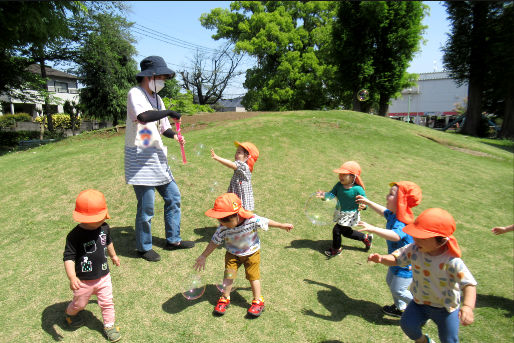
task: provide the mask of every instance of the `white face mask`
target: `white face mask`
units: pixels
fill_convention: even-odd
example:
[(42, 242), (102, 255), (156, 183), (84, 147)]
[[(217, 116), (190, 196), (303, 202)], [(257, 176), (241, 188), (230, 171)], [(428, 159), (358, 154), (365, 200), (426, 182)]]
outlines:
[(164, 88), (165, 84), (165, 81), (163, 80), (157, 80), (151, 79), (149, 82), (149, 86), (150, 90), (157, 93)]

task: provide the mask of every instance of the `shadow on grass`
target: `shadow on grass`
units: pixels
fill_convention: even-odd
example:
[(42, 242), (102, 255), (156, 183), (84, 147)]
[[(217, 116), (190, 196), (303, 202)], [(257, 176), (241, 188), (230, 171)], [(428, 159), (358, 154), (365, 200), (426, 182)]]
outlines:
[[(221, 294), (215, 285), (207, 285), (204, 295), (198, 299), (194, 300), (188, 300), (180, 293), (178, 293), (164, 303), (163, 302), (162, 309), (166, 312), (172, 314), (176, 314), (181, 312), (187, 308), (195, 305), (202, 302), (208, 302), (212, 305), (213, 309), (217, 302)], [(241, 290), (247, 291), (252, 289), (250, 287), (242, 288), (238, 288), (231, 292), (231, 301), (230, 305), (231, 307), (235, 306), (244, 308), (248, 308), (251, 304), (238, 292)]]
[[(65, 320), (65, 311), (69, 303), (70, 302), (61, 302), (49, 306), (44, 309), (41, 316), (41, 328), (47, 333), (56, 341), (61, 341), (65, 338), (54, 328), (58, 326), (61, 330), (71, 332), (79, 329), (70, 328)], [(103, 335), (103, 322), (94, 316), (93, 313), (87, 310), (83, 310), (79, 314), (84, 321), (86, 327), (90, 330), (95, 330), (99, 332)], [(88, 304), (97, 304), (97, 300), (90, 300)]]
[(210, 242), (213, 235), (217, 229), (217, 227), (209, 226), (210, 227), (206, 227), (198, 228), (194, 229), (195, 234), (196, 234), (202, 237), (198, 239), (194, 242)]
[(514, 153), (514, 144), (496, 144), (493, 142), (483, 142), (483, 143), (494, 147), (497, 148), (507, 151), (511, 153)]
[(364, 318), (366, 321), (379, 325), (399, 325), (399, 319), (394, 320), (385, 318), (384, 317), (380, 306), (372, 302), (353, 299), (349, 297), (340, 289), (331, 285), (307, 279), (303, 280), (309, 284), (323, 287), (324, 289), (317, 292), (319, 303), (323, 305), (330, 313), (330, 315), (325, 315), (319, 314), (309, 309), (303, 309), (301, 313), (317, 318), (336, 322), (341, 321), (348, 315), (352, 315)]
[[(285, 247), (287, 249), (309, 249), (317, 251), (325, 256), (324, 251), (330, 248), (332, 244), (332, 240), (316, 240), (301, 239), (297, 240), (290, 241), (290, 245)], [(359, 247), (355, 246), (351, 246), (343, 244), (342, 246), (343, 250), (366, 251), (365, 246)], [(359, 243), (355, 241), (356, 244), (362, 244), (361, 242)], [(342, 243), (345, 243), (344, 239)]]
[(477, 294), (476, 307), (479, 308), (487, 307), (501, 310), (505, 312), (504, 316), (511, 319), (514, 315), (514, 300), (492, 295)]

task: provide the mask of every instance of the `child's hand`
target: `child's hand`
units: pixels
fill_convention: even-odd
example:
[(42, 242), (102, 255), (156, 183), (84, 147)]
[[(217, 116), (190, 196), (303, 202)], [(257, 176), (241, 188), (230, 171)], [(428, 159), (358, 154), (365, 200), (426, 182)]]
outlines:
[(200, 255), (196, 260), (196, 262), (193, 267), (196, 271), (206, 270), (205, 269), (206, 257), (205, 257), (202, 255)]
[(370, 261), (376, 263), (381, 263), (382, 259), (382, 257), (381, 255), (377, 253), (374, 253), (369, 255), (367, 261), (370, 262)]
[(355, 201), (360, 204), (368, 205), (369, 204), (369, 200), (365, 197), (361, 195), (358, 195), (355, 197)]
[(285, 223), (281, 228), (287, 231), (287, 232), (291, 231), (294, 227), (293, 224)]
[(80, 288), (85, 286), (75, 275), (74, 277), (70, 278), (70, 289), (72, 290), (76, 290), (80, 289)]
[(374, 232), (373, 228), (374, 228), (373, 226), (363, 221), (359, 221), (359, 223), (355, 226), (360, 227), (362, 227), (362, 229), (361, 229), (356, 230), (360, 232), (364, 231), (369, 232)]
[(366, 210), (367, 206), (366, 204), (360, 203), (359, 203), (358, 207), (358, 211)]
[(319, 189), (316, 193), (316, 197), (319, 198), (324, 198), (325, 196), (325, 192), (320, 190)]
[(111, 259), (114, 265), (115, 264), (116, 266), (120, 266), (120, 260), (118, 256), (116, 255), (115, 255), (111, 257)]
[(215, 159), (219, 157), (215, 154), (215, 153), (213, 148), (211, 148), (211, 158)]
[(461, 324), (465, 326), (473, 323), (474, 321), (474, 316), (473, 309), (466, 305), (464, 305), (460, 307), (459, 313), (459, 317)]

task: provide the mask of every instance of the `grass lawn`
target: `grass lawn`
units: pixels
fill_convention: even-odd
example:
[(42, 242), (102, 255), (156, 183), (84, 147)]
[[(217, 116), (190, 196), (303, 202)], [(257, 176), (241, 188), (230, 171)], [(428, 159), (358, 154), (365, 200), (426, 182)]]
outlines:
[[(416, 215), (429, 207), (442, 207), (453, 215), (457, 223), (456, 235), (463, 252), (463, 259), (479, 283), (475, 324), (461, 328), (461, 342), (512, 342), (514, 338), (513, 316), (514, 310), (513, 233), (495, 237), (489, 230), (494, 226), (513, 224), (513, 143), (509, 141), (482, 140), (433, 130), (384, 118), (348, 111), (306, 112), (270, 113), (243, 120), (211, 124), (202, 130), (184, 131), (188, 163), (182, 166), (178, 144), (168, 140), (170, 165), (182, 194), (182, 238), (196, 241), (196, 248), (185, 251), (164, 251), (163, 199), (157, 196), (153, 225), (154, 249), (162, 255), (162, 262), (150, 263), (138, 258), (135, 253), (134, 224), (136, 201), (133, 189), (124, 182), (123, 156), (124, 136), (113, 132), (85, 134), (30, 150), (0, 155), (0, 224), (0, 306), (0, 342), (103, 342), (101, 315), (94, 296), (85, 311), (87, 326), (74, 331), (67, 329), (62, 315), (72, 296), (63, 266), (62, 257), (66, 235), (74, 226), (71, 215), (76, 197), (81, 190), (94, 188), (104, 192), (108, 203), (114, 246), (121, 260), (121, 267), (111, 265), (117, 321), (126, 342), (410, 342), (399, 327), (399, 319), (382, 315), (380, 308), (393, 302), (385, 281), (387, 266), (366, 263), (367, 254), (361, 243), (343, 238), (344, 249), (342, 255), (328, 260), (322, 252), (331, 243), (331, 226), (312, 226), (302, 211), (309, 195), (319, 189), (328, 190), (339, 180), (333, 170), (349, 159), (360, 162), (368, 198), (384, 205), (390, 181), (411, 180), (423, 189), (423, 201), (414, 211)], [(207, 259), (207, 269), (201, 276), (207, 284), (205, 294), (198, 300), (188, 301), (181, 295), (191, 278), (194, 261), (208, 243), (217, 223), (203, 213), (213, 205), (215, 198), (227, 189), (233, 171), (210, 159), (211, 146), (222, 157), (232, 159), (235, 151), (233, 140), (254, 142), (261, 154), (254, 168), (253, 183), (257, 214), (282, 222), (292, 222), (296, 228), (289, 233), (273, 228), (261, 234), (261, 279), (267, 309), (260, 318), (253, 320), (244, 318), (251, 299), (251, 290), (240, 269), (231, 305), (224, 317), (214, 317), (211, 312), (220, 294), (214, 285), (222, 280), (224, 249), (217, 250)], [(371, 210), (362, 213), (363, 220), (382, 228), (386, 221)], [(386, 241), (377, 237), (371, 252), (386, 253)], [(438, 342), (436, 325), (430, 321), (424, 328)]]

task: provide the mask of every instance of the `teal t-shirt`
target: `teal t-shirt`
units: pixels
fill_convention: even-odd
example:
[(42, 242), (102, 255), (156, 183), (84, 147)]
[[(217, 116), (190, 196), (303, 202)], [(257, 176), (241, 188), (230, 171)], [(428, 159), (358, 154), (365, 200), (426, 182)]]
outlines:
[[(355, 202), (355, 196), (360, 195), (365, 196), (365, 192), (363, 188), (359, 185), (354, 184), (351, 188), (347, 189), (339, 182), (332, 188), (330, 192), (336, 196), (339, 202), (340, 206), (340, 211), (357, 211), (359, 204)], [(327, 195), (324, 196), (327, 197)]]

